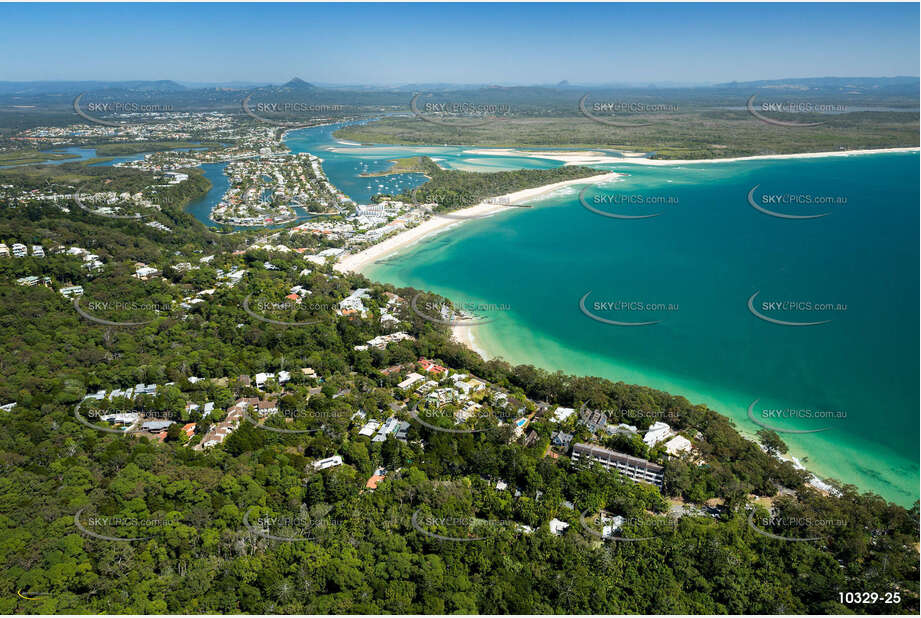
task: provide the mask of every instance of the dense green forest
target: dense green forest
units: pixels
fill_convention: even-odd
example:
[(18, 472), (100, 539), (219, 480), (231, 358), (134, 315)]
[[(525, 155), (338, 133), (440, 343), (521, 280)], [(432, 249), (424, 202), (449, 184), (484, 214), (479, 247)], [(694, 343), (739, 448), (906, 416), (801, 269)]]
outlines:
[[(11, 412), (1, 412), (2, 505), (0, 509), (1, 610), (5, 612), (176, 613), (556, 613), (918, 613), (918, 506), (910, 511), (845, 486), (841, 497), (825, 497), (803, 485), (803, 475), (742, 438), (725, 416), (653, 389), (489, 361), (450, 341), (442, 327), (404, 310), (399, 319), (417, 341), (364, 352), (352, 347), (381, 332), (379, 322), (318, 313), (318, 323), (296, 328), (263, 323), (244, 314), (241, 303), (248, 294), (282, 294), (295, 281), (313, 290), (312, 303), (331, 306), (359, 285), (372, 288), (372, 311), (385, 304), (384, 289), (357, 276), (338, 277), (325, 267), (301, 277), (299, 258), (256, 251), (234, 256), (240, 240), (213, 234), (173, 208), (163, 211), (176, 232), (165, 234), (138, 224), (47, 208), (2, 212), (0, 237), (94, 244), (114, 264), (142, 261), (160, 264), (197, 251), (217, 255), (213, 264), (184, 274), (164, 268), (168, 282), (138, 282), (120, 265), (89, 281), (60, 261), (25, 258), (33, 272), (87, 285), (83, 302), (104, 297), (167, 304), (187, 290), (214, 285), (216, 269), (237, 264), (251, 271), (236, 288), (221, 288), (208, 303), (160, 315), (141, 327), (109, 328), (80, 319), (69, 301), (46, 287), (22, 288), (11, 285), (10, 259), (0, 263), (2, 402), (17, 401)], [(552, 426), (544, 417), (532, 424), (541, 438), (529, 448), (509, 439), (507, 428), (454, 436), (414, 424), (406, 441), (357, 438), (349, 420), (356, 410), (384, 410), (396, 402), (392, 385), (405, 374), (382, 376), (380, 368), (412, 362), (421, 355), (474, 374), (530, 401), (610, 409), (612, 421), (631, 420), (628, 410), (650, 410), (681, 430), (694, 432), (706, 466), (669, 460), (664, 492), (596, 468), (575, 467), (543, 456)], [(146, 383), (176, 382), (143, 405), (183, 415), (185, 400), (227, 404), (256, 392), (236, 381), (238, 375), (302, 366), (313, 367), (323, 382), (298, 376), (282, 400), (282, 409), (311, 411), (285, 427), (322, 430), (296, 434), (264, 431), (246, 422), (220, 446), (203, 452), (188, 444), (173, 435), (164, 441), (99, 432), (75, 421), (74, 407), (87, 391)], [(749, 524), (749, 516), (781, 537), (804, 534), (761, 522), (769, 517), (761, 507), (748, 511), (750, 496), (773, 496), (774, 516), (822, 522), (820, 542), (783, 541), (760, 534)], [(650, 540), (604, 543), (582, 527), (581, 514), (604, 509), (630, 518), (625, 534)], [(843, 591), (899, 592), (900, 604), (842, 605), (837, 597)], [(665, 525), (670, 499), (692, 505), (719, 498), (715, 512), (695, 512)], [(339, 453), (345, 464), (316, 473), (310, 461)], [(375, 492), (364, 490), (365, 479), (379, 466), (389, 471)], [(553, 516), (571, 525), (556, 537), (546, 527)], [(502, 478), (522, 496), (493, 488)], [(255, 522), (289, 522), (264, 532)], [(269, 258), (279, 271), (259, 267)], [(191, 384), (189, 376), (217, 379)], [(392, 290), (408, 299), (416, 290)]]
[[(677, 113), (623, 114), (617, 117), (603, 117), (608, 121), (638, 126), (612, 126), (593, 121), (579, 114), (575, 103), (564, 115), (557, 112), (542, 116), (517, 115), (472, 127), (451, 127), (406, 117), (386, 117), (371, 123), (350, 125), (337, 130), (334, 135), (340, 139), (369, 144), (400, 144), (409, 145), (450, 144), (487, 147), (558, 148), (602, 148), (652, 154), (656, 159), (703, 159), (811, 152), (828, 152), (849, 149), (871, 149), (918, 146), (918, 114), (914, 112), (855, 112), (831, 116), (818, 114), (781, 114), (776, 117), (789, 122), (822, 122), (821, 126), (812, 127), (782, 128), (763, 123), (743, 109), (689, 109), (682, 105)], [(744, 97), (737, 105), (744, 106)]]
[[(11, 194), (29, 190), (35, 188), (48, 189), (60, 194), (108, 192), (124, 192), (133, 193), (142, 192), (156, 182), (154, 174), (129, 168), (105, 166), (93, 167), (93, 159), (79, 162), (68, 162), (54, 165), (46, 164), (26, 165), (0, 170), (0, 184), (10, 185)], [(167, 186), (161, 185), (148, 191), (150, 195), (156, 195), (157, 202), (170, 210), (206, 193), (211, 186), (200, 168), (184, 169), (190, 177), (190, 182)], [(182, 217), (181, 209), (175, 208), (175, 217)]]
[[(402, 200), (419, 204), (437, 203), (437, 210), (442, 211), (458, 209), (476, 204), (490, 197), (564, 181), (600, 175), (599, 170), (581, 166), (565, 166), (549, 169), (530, 170), (526, 169), (519, 170), (485, 173), (443, 169), (429, 157), (421, 157), (416, 164), (430, 180), (417, 188), (395, 197)], [(376, 196), (380, 200), (391, 196)]]
[[(311, 263), (307, 274), (300, 254), (247, 249), (250, 236), (214, 234), (181, 209), (190, 194), (166, 199), (155, 218), (173, 230), (167, 233), (134, 221), (105, 219), (74, 207), (0, 205), (0, 241), (84, 246), (104, 258), (106, 269), (91, 277), (68, 255), (0, 260), (0, 404), (17, 403), (0, 414), (0, 611), (7, 613), (238, 613), (918, 613), (918, 504), (909, 510), (845, 485), (839, 497), (823, 495), (805, 484), (805, 474), (740, 435), (727, 418), (701, 405), (645, 387), (486, 360), (450, 339), (447, 329), (400, 305), (398, 327), (416, 338), (378, 349), (354, 349), (384, 331), (378, 318), (390, 292), (409, 300), (421, 291), (392, 288)], [(379, 417), (397, 413), (407, 396), (396, 387), (421, 356), (476, 376), (526, 403), (537, 439), (527, 446), (495, 422), (479, 433), (451, 434), (412, 422), (405, 440), (374, 442), (357, 435), (356, 411)], [(606, 445), (665, 464), (665, 487), (634, 483), (618, 474), (546, 456), (555, 406), (606, 409), (610, 420), (647, 426), (659, 418), (693, 439), (701, 460), (680, 460), (626, 438), (612, 437)], [(93, 403), (100, 408), (135, 408), (198, 424), (190, 438), (172, 429), (161, 443), (149, 434), (117, 435), (86, 426), (74, 414), (84, 394), (141, 384), (160, 384), (157, 396)], [(194, 449), (237, 397), (264, 396), (239, 377), (286, 370), (294, 375), (285, 389), (270, 383), (267, 396), (278, 398), (281, 415), (258, 425), (245, 421), (219, 447)], [(422, 191), (450, 208), (533, 184), (527, 171), (489, 175), (439, 171), (430, 161), (432, 179)], [(106, 320), (150, 322), (137, 326), (108, 326), (85, 320), (56, 289), (14, 285), (26, 273), (85, 286), (81, 303)], [(311, 323), (286, 327), (255, 318), (244, 310), (244, 299), (281, 300), (295, 284), (312, 292), (303, 306), (260, 309), (268, 318)], [(625, 517), (623, 535), (635, 541), (601, 541), (594, 518), (601, 510)], [(358, 287), (369, 288), (368, 318), (340, 315), (331, 309)], [(898, 593), (898, 603), (841, 604), (840, 592)], [(154, 264), (164, 275), (144, 282), (132, 277), (136, 262)], [(219, 410), (208, 420), (185, 404), (213, 401)], [(209, 300), (184, 309), (178, 301), (209, 287)], [(345, 463), (318, 472), (312, 463), (338, 453)], [(553, 171), (562, 180), (598, 172), (571, 167)], [(776, 434), (761, 435), (767, 450), (785, 449)], [(246, 269), (238, 284), (228, 287), (221, 273)], [(374, 492), (365, 482), (380, 467), (387, 473)], [(560, 536), (547, 529), (552, 517), (570, 525)], [(575, 440), (588, 440), (587, 429), (575, 426)]]

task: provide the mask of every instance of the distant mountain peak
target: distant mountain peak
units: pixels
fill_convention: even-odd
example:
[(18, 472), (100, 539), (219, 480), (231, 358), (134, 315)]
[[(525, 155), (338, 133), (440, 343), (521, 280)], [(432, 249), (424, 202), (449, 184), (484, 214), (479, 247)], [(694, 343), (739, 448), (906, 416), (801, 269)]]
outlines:
[(305, 81), (298, 77), (294, 77), (280, 88), (293, 89), (317, 89), (317, 87)]

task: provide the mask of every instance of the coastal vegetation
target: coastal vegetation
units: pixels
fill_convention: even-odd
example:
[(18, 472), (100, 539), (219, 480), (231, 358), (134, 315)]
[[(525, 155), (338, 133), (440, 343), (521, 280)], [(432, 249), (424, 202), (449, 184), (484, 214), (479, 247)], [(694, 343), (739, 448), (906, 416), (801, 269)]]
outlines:
[[(165, 185), (161, 173), (128, 168), (95, 168), (81, 162), (0, 170), (0, 183), (17, 199), (0, 199), (0, 243), (46, 246), (47, 254), (0, 258), (0, 551), (0, 613), (529, 614), (919, 614), (919, 503), (908, 508), (836, 481), (816, 486), (809, 473), (780, 458), (789, 449), (777, 432), (759, 430), (757, 443), (742, 436), (730, 419), (709, 408), (657, 389), (484, 358), (455, 340), (446, 324), (422, 316), (409, 301), (442, 308), (451, 301), (420, 289), (376, 283), (359, 274), (338, 272), (318, 251), (343, 247), (328, 229), (211, 231), (184, 209), (211, 186), (200, 168), (181, 170), (189, 179)], [(587, 166), (481, 173), (442, 169), (429, 157), (395, 160), (393, 169), (424, 174), (429, 180), (416, 190), (392, 197), (451, 211), (508, 193), (600, 174)], [(509, 411), (484, 393), (475, 397), (485, 413), (457, 433), (458, 402), (430, 405), (425, 425), (409, 412), (422, 396), (399, 385), (416, 370), (441, 388), (463, 373), (514, 403)], [(663, 466), (663, 486), (634, 482), (618, 472), (576, 462), (550, 441), (558, 431)], [(76, 191), (142, 194), (153, 203), (143, 220), (107, 218), (78, 207), (69, 195)], [(102, 420), (88, 427), (77, 414), (77, 404), (178, 420), (163, 433), (116, 433)], [(273, 400), (279, 412), (243, 421), (222, 441), (207, 447), (204, 439), (240, 398)], [(693, 444), (693, 454), (677, 455), (639, 435), (659, 421)], [(367, 418), (390, 418), (408, 423), (404, 436), (375, 440), (358, 432)], [(605, 411), (606, 423), (636, 425), (628, 434), (589, 429), (579, 416), (583, 410)], [(432, 140), (427, 123), (391, 119), (358, 128), (375, 132), (405, 122), (408, 137)], [(623, 516), (622, 539), (601, 539), (600, 514)], [(105, 265), (91, 272), (65, 247), (83, 246)], [(668, 153), (687, 158), (710, 151), (690, 137)], [(60, 290), (80, 285), (82, 307), (108, 323), (87, 319)], [(590, 139), (580, 127), (569, 137), (555, 124), (540, 139)], [(325, 181), (316, 167), (297, 164), (289, 175)], [(131, 399), (114, 390), (157, 384), (156, 392)], [(337, 197), (327, 185), (304, 205), (312, 208)], [(873, 603), (847, 602), (841, 593), (877, 593)], [(527, 418), (526, 435), (517, 436), (508, 415)], [(516, 117), (503, 124), (511, 136), (525, 135)], [(406, 336), (381, 347), (367, 344), (397, 332)], [(141, 145), (111, 144), (110, 157)], [(310, 84), (292, 82), (286, 88), (310, 92)], [(327, 469), (317, 464), (336, 455), (342, 459)], [(567, 420), (555, 418), (560, 408), (573, 408)], [(247, 179), (240, 188), (263, 187)], [(83, 399), (103, 389), (103, 399)]]
[[(34, 242), (89, 243), (110, 267), (92, 279), (62, 256), (0, 260), (0, 347), (3, 375), (0, 402), (18, 402), (2, 413), (0, 501), (0, 610), (6, 613), (681, 613), (918, 613), (918, 504), (909, 510), (843, 485), (840, 496), (824, 495), (805, 484), (806, 475), (741, 436), (728, 419), (700, 405), (655, 389), (486, 360), (451, 339), (448, 330), (401, 305), (396, 315), (403, 329), (415, 338), (380, 349), (356, 350), (354, 346), (384, 332), (377, 316), (392, 292), (407, 300), (421, 291), (374, 284), (360, 275), (339, 276), (326, 264), (302, 276), (303, 260), (296, 254), (254, 250), (236, 254), (245, 245), (238, 236), (214, 235), (182, 210), (183, 199), (164, 205), (162, 219), (174, 232), (49, 206), (4, 210), (0, 238)], [(411, 365), (422, 356), (495, 385), (528, 404), (536, 439), (529, 447), (512, 438), (508, 425), (473, 434), (447, 434), (413, 422), (405, 441), (372, 442), (356, 435), (351, 417), (358, 411), (388, 414), (404, 397), (394, 385), (406, 372), (382, 374), (387, 367)], [(237, 397), (260, 394), (237, 377), (287, 369), (295, 376), (284, 392), (272, 386), (283, 410), (311, 412), (291, 418), (284, 428), (324, 430), (296, 435), (265, 431), (245, 421), (223, 444), (205, 451), (192, 450), (215, 418), (202, 423), (190, 439), (174, 430), (163, 440), (103, 433), (76, 422), (73, 406), (88, 392), (143, 383), (170, 384), (140, 405), (193, 422), (203, 420), (184, 403), (213, 401), (223, 410)], [(546, 457), (553, 421), (535, 404), (606, 409), (611, 420), (646, 425), (660, 419), (693, 438), (701, 459), (696, 463), (666, 457), (660, 446), (641, 453), (667, 467), (663, 491), (594, 467), (572, 466), (566, 456)], [(255, 320), (242, 309), (247, 295), (281, 298), (295, 282), (311, 290), (310, 304), (328, 307), (359, 286), (369, 288), (369, 320), (315, 311), (316, 323), (290, 328)], [(88, 323), (53, 289), (13, 285), (24, 273), (85, 286), (84, 302), (102, 300), (170, 308), (136, 329)], [(603, 542), (583, 528), (581, 514), (604, 510), (628, 518), (622, 533), (645, 541)], [(319, 522), (299, 541), (272, 540), (256, 532), (271, 518)], [(105, 530), (130, 542), (89, 537), (75, 525), (75, 515), (86, 529), (91, 517), (128, 522)], [(841, 604), (839, 591), (898, 593), (899, 603)], [(185, 310), (174, 304), (185, 292), (217, 287), (212, 299)], [(473, 193), (486, 190), (451, 172), (441, 180), (433, 169), (433, 183)], [(165, 279), (142, 282), (131, 276), (138, 261), (161, 266)], [(215, 255), (214, 261), (184, 273), (173, 266), (188, 255)], [(249, 272), (235, 287), (220, 286), (218, 271), (237, 266)], [(804, 521), (820, 540), (798, 543), (787, 521)], [(497, 194), (528, 184), (510, 176), (489, 180)], [(317, 472), (311, 462), (338, 453), (344, 464)], [(364, 483), (379, 466), (389, 471), (373, 492)], [(554, 536), (545, 524), (554, 517), (570, 526)], [(773, 436), (762, 436), (770, 450), (784, 448)], [(575, 440), (587, 439), (586, 428), (572, 425)], [(449, 541), (429, 536), (428, 531), (465, 540)], [(496, 490), (496, 479), (506, 480), (509, 490)], [(311, 366), (318, 379), (296, 371)]]
[[(178, 113), (239, 113), (242, 98), (252, 93), (252, 106), (261, 102), (290, 103), (324, 110), (303, 114), (267, 113), (274, 120), (309, 125), (361, 118), (379, 119), (368, 124), (339, 128), (338, 138), (365, 143), (474, 145), (500, 147), (601, 148), (651, 153), (662, 159), (694, 159), (919, 146), (918, 78), (816, 78), (777, 80), (696, 87), (578, 87), (563, 83), (554, 86), (482, 87), (460, 89), (445, 87), (421, 94), (412, 89), (326, 89), (294, 78), (285, 85), (251, 89), (186, 88), (176, 84), (164, 89), (158, 84), (147, 90), (121, 84), (102, 85), (86, 97), (98, 103), (118, 101), (128, 97), (140, 104), (170, 105)], [(0, 110), (0, 150), (34, 149), (13, 136), (35, 126), (69, 126), (78, 120), (69, 98), (43, 89), (36, 89), (26, 102), (20, 92), (0, 91), (0, 104), (23, 106), (15, 111)], [(445, 102), (496, 107), (506, 110), (481, 127), (449, 127), (415, 118), (409, 104), (418, 93), (420, 114), (427, 115), (426, 104)], [(797, 113), (771, 112), (766, 115), (778, 120), (804, 123), (821, 122), (820, 126), (791, 128), (766, 124), (753, 117), (745, 107), (751, 95), (760, 103), (783, 102), (795, 105), (829, 106), (842, 113)], [(98, 138), (85, 138), (81, 143), (106, 145), (117, 149), (104, 154), (123, 154), (152, 151), (151, 143), (136, 140), (133, 146)], [(600, 118), (635, 126), (618, 127), (592, 121), (579, 111), (581, 97), (588, 97), (585, 108)], [(198, 127), (189, 126), (182, 129), (193, 140), (207, 141), (210, 137)], [(594, 105), (623, 105), (627, 112), (595, 111)], [(247, 116), (242, 122), (255, 126), (268, 126)]]
[[(13, 189), (25, 189), (31, 187), (54, 187), (61, 193), (71, 193), (77, 190), (83, 193), (109, 191), (135, 193), (143, 191), (156, 182), (154, 174), (133, 169), (116, 167), (91, 167), (92, 159), (78, 162), (70, 162), (57, 165), (33, 165), (4, 169), (0, 169), (0, 182), (11, 185)], [(204, 195), (211, 185), (199, 167), (183, 170), (189, 177), (189, 181), (174, 185), (157, 187), (156, 191), (159, 200), (169, 205), (184, 203)]]
[(523, 190), (575, 179), (600, 175), (598, 170), (580, 166), (565, 166), (549, 169), (530, 169), (484, 173), (442, 169), (430, 157), (419, 157), (417, 165), (430, 180), (417, 188), (396, 196), (376, 196), (380, 199), (395, 197), (404, 201), (422, 204), (437, 203), (437, 211), (453, 210), (473, 205), (489, 198)]
[(391, 160), (391, 165), (388, 169), (378, 172), (372, 172), (360, 174), (361, 177), (379, 177), (407, 173), (420, 173), (425, 174), (428, 170), (423, 161), (423, 157), (408, 157), (404, 158)]
[(813, 152), (828, 152), (851, 149), (872, 149), (919, 146), (919, 122), (917, 112), (857, 112), (833, 115), (825, 114), (797, 114), (777, 115), (779, 119), (798, 122), (822, 122), (821, 126), (792, 128), (767, 125), (742, 110), (698, 110), (676, 113), (627, 114), (616, 119), (622, 123), (639, 125), (632, 127), (617, 127), (598, 123), (576, 113), (551, 117), (513, 116), (470, 128), (457, 128), (423, 121), (417, 118), (391, 116), (369, 123), (342, 127), (335, 132), (336, 138), (365, 143), (385, 143), (407, 145), (445, 144), (491, 147), (549, 148), (601, 148), (632, 152), (653, 153), (656, 159), (703, 159)]
[(136, 191), (153, 183), (153, 175), (125, 168), (105, 167), (94, 167), (87, 165), (85, 160), (79, 162), (68, 162), (56, 165), (27, 165), (4, 169), (0, 169), (0, 179), (5, 183), (24, 188), (35, 186), (59, 186), (63, 188), (80, 186), (88, 182), (90, 187), (102, 189), (109, 186), (113, 186), (121, 191)]
[(50, 161), (58, 161), (76, 158), (79, 158), (78, 155), (64, 152), (49, 152), (34, 150), (17, 150), (6, 152), (0, 152), (0, 166), (35, 164)]

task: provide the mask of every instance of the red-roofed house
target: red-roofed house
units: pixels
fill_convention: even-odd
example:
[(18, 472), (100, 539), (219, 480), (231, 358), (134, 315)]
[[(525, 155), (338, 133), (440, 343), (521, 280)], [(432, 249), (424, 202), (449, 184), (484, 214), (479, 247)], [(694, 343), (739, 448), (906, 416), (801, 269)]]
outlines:
[(370, 477), (366, 483), (366, 488), (373, 490), (377, 489), (380, 482), (385, 479), (385, 476), (376, 474)]
[(447, 368), (436, 364), (432, 361), (424, 358), (420, 358), (419, 363), (423, 370), (430, 373), (447, 373)]

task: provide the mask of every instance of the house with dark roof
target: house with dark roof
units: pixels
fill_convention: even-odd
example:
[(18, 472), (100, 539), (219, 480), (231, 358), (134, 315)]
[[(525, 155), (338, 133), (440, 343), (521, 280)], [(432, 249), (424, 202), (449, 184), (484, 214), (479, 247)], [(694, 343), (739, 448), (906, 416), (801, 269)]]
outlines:
[(585, 426), (594, 433), (606, 428), (608, 422), (607, 415), (603, 412), (599, 410), (592, 410), (584, 407), (580, 412), (580, 423)]
[(551, 435), (551, 445), (563, 448), (568, 448), (574, 436), (571, 434), (559, 431), (554, 431)]

